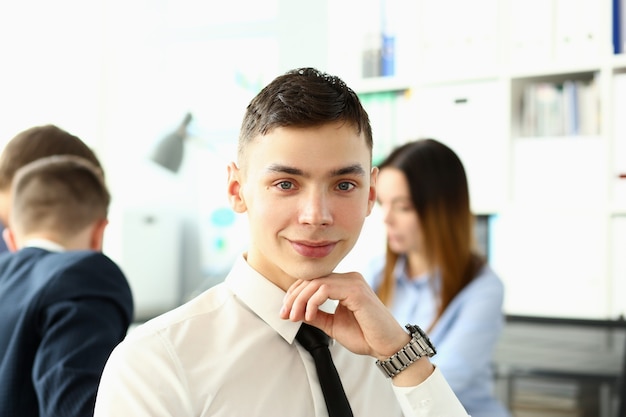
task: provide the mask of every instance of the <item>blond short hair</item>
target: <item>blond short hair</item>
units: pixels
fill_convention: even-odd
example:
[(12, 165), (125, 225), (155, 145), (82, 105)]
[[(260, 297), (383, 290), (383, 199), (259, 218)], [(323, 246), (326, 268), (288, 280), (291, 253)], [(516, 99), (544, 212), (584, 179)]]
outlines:
[(72, 155), (56, 155), (38, 159), (17, 170), (12, 185), (13, 200), (9, 225), (18, 234), (27, 235), (33, 233), (48, 232), (64, 237), (70, 237), (96, 221), (106, 219), (110, 202), (110, 195), (104, 180), (102, 170), (86, 159)]

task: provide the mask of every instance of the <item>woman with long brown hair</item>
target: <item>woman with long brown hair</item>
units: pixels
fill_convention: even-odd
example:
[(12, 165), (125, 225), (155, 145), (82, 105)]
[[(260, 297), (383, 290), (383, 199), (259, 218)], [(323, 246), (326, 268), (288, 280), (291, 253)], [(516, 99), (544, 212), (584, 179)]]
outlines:
[(492, 365), (494, 348), (503, 327), (504, 318), (502, 310), (504, 291), (502, 283), (476, 247), (473, 233), (474, 217), (471, 211), (466, 174), (462, 163), (454, 151), (442, 143), (433, 139), (419, 139), (398, 147), (379, 165), (380, 171), (377, 184), (377, 198), (382, 214), (387, 236), (386, 254), (372, 263), (368, 280), (382, 300), (401, 323), (417, 323), (427, 330), (438, 352), (433, 361), (440, 369), (467, 410), (474, 417), (497, 417), (510, 415), (494, 396)]

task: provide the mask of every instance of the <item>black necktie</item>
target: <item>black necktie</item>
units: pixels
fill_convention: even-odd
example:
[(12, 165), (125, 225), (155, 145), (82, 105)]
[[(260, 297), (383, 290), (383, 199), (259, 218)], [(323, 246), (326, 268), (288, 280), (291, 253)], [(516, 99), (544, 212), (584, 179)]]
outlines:
[(323, 331), (315, 327), (302, 323), (301, 327), (296, 336), (296, 338), (305, 349), (310, 352), (314, 360), (317, 371), (320, 384), (325, 400), (328, 412), (330, 417), (353, 417), (351, 408), (346, 396), (339, 376), (333, 362), (328, 348), (329, 338)]

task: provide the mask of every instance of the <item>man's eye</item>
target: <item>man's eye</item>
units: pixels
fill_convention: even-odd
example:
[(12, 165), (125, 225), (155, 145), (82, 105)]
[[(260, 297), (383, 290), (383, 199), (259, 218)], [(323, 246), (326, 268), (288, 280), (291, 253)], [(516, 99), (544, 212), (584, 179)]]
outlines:
[(342, 182), (338, 184), (338, 188), (342, 191), (348, 191), (355, 187), (354, 184), (353, 184), (349, 182)]
[(293, 188), (293, 184), (291, 182), (287, 181), (282, 181), (277, 184), (277, 185), (280, 189), (287, 190), (289, 190)]

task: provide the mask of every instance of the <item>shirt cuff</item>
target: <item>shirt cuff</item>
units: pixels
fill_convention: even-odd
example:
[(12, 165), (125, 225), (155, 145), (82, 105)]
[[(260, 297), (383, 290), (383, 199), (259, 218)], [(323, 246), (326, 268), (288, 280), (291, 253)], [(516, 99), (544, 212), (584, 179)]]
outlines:
[(413, 387), (399, 387), (392, 384), (394, 392), (398, 400), (405, 417), (420, 417), (442, 415), (450, 417), (467, 417), (468, 415), (438, 368), (436, 366), (434, 371), (425, 381), (418, 385)]

